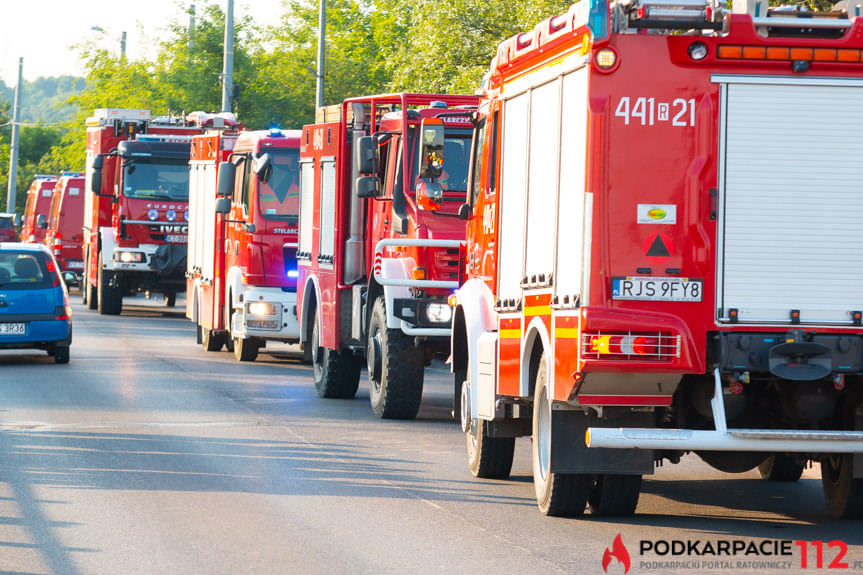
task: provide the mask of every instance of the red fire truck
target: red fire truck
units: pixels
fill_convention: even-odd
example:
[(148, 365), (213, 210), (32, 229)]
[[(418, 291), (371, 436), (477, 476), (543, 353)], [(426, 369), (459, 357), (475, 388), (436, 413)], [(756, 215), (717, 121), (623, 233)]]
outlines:
[(470, 467), (480, 477), (506, 477), (510, 471), (515, 436), (532, 436), (534, 486), (540, 510), (549, 515), (606, 514), (632, 514), (636, 508), (642, 476), (664, 459), (676, 462), (688, 451), (722, 471), (740, 472), (758, 467), (765, 480), (796, 481), (807, 462), (820, 462), (823, 490), (830, 513), (838, 518), (863, 516), (863, 242), (860, 157), (850, 151), (863, 144), (863, 19), (778, 10), (752, 4), (728, 13), (717, 5), (687, 0), (615, 2), (588, 0), (500, 44), (487, 76), (476, 126), (471, 192), (462, 213), (469, 221), (466, 252), (467, 280), (454, 297), (452, 365)]
[(69, 285), (79, 283), (83, 269), (82, 248), (82, 228), (84, 200), (84, 174), (66, 171), (58, 180), (54, 188), (48, 218), (37, 218), (39, 226), (46, 228), (44, 243), (52, 249), (64, 280)]
[(57, 182), (57, 175), (36, 175), (28, 190), (22, 222), (21, 235), (22, 241), (27, 242), (41, 243), (45, 236), (45, 229), (38, 225), (39, 216), (47, 217), (49, 211), (54, 188)]
[(193, 138), (190, 193), (190, 249), (187, 267), (187, 316), (198, 325), (199, 341), (207, 351), (217, 351), (227, 344), (239, 361), (253, 361), (266, 341), (299, 342), (296, 308), (296, 284), (298, 274), (296, 260), (299, 201), (299, 153), (300, 131), (265, 130), (239, 133), (209, 133)]
[[(85, 270), (82, 291), (84, 300), (90, 309), (98, 309), (101, 314), (116, 315), (122, 311), (122, 297), (141, 291), (163, 293), (168, 306), (173, 306), (177, 292), (183, 290), (187, 239), (189, 159), (191, 136), (202, 132), (202, 123), (183, 118), (151, 118), (149, 110), (113, 109), (98, 109), (87, 121), (87, 189), (84, 212), (84, 246)], [(223, 122), (214, 116), (208, 121)]]
[(478, 100), (471, 96), (415, 94), (395, 94), (348, 99), (340, 105), (319, 109), (317, 123), (303, 128), (301, 147), (301, 189), (298, 298), (301, 339), (310, 350), (316, 388), (321, 397), (355, 397), (363, 358), (368, 366), (371, 403), (376, 416), (388, 418), (413, 418), (420, 407), (425, 365), (436, 356), (448, 356), (451, 313), (446, 298), (458, 284), (459, 246), (464, 237), (464, 224), (456, 217), (466, 189), (471, 133), (470, 116)]

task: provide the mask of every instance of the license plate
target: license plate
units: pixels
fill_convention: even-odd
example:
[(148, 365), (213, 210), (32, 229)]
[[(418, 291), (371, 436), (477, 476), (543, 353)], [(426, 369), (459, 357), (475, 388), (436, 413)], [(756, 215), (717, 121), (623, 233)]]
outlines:
[(84, 265), (83, 266), (83, 261), (71, 261), (67, 262), (67, 268), (70, 269), (83, 269)]
[(702, 302), (702, 279), (667, 277), (622, 277), (612, 279), (612, 299), (619, 300), (660, 301), (695, 302)]
[(0, 323), (0, 336), (5, 335), (25, 335), (26, 331), (26, 323)]
[(166, 235), (165, 238), (166, 242), (171, 243), (187, 243), (187, 235)]

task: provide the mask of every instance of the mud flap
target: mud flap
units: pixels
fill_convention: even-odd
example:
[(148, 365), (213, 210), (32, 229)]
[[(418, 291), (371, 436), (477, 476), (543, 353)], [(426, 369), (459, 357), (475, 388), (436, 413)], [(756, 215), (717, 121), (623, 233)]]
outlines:
[(571, 410), (553, 410), (552, 415), (552, 431), (550, 471), (556, 473), (598, 473), (621, 474), (652, 474), (654, 470), (654, 450), (596, 448), (588, 449), (585, 443), (585, 433), (588, 427), (640, 427), (649, 428), (654, 426), (652, 412), (625, 413), (617, 414), (601, 419), (592, 414)]

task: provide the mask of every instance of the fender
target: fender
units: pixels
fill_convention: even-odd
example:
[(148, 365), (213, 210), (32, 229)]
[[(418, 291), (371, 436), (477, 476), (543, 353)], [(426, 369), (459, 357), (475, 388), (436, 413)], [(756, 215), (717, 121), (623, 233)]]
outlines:
[(304, 344), (307, 340), (305, 335), (309, 333), (312, 321), (314, 321), (314, 316), (311, 312), (311, 300), (307, 296), (308, 293), (313, 292), (315, 296), (315, 302), (321, 302), (320, 290), (317, 276), (311, 275), (307, 277), (303, 293), (303, 301), (298, 304), (298, 319), (300, 334), (300, 342)]
[(545, 351), (546, 371), (548, 378), (549, 397), (553, 397), (555, 379), (554, 374), (553, 350), (547, 328), (545, 324), (540, 317), (534, 317), (525, 330), (525, 334), (522, 345), (521, 358), (520, 391), (520, 396), (529, 397), (531, 377), (530, 368), (530, 354), (538, 338), (541, 348)]
[(187, 308), (191, 313), (189, 318), (195, 325), (199, 325), (201, 301), (201, 289), (200, 278), (196, 277), (193, 283), (192, 291), (190, 292), (194, 295), (192, 303), (187, 302)]
[[(412, 258), (384, 258), (381, 262), (382, 276), (392, 279), (410, 279), (411, 272), (416, 265)], [(401, 320), (394, 316), (392, 312), (395, 298), (412, 298), (409, 287), (391, 286), (383, 286), (387, 323), (387, 328), (392, 329), (401, 329)]]
[[(467, 359), (468, 369), (468, 380), (472, 382), (478, 382), (478, 362), (470, 354), (476, 354), (480, 337), (485, 333), (497, 331), (497, 315), (494, 309), (494, 299), (491, 291), (484, 281), (477, 279), (469, 279), (457, 292), (457, 306), (460, 313), (455, 314), (454, 318), (463, 317), (467, 344), (468, 355)], [(477, 384), (472, 384), (470, 388), (471, 395), (470, 402), (472, 419), (478, 419), (479, 392)], [(458, 359), (455, 355), (461, 352), (453, 347), (456, 338), (452, 338), (451, 347), (452, 356), (451, 369), (457, 364)], [(453, 333), (458, 328), (454, 324)]]
[(100, 245), (100, 252), (102, 255), (103, 264), (107, 270), (114, 270), (113, 254), (117, 243), (114, 228), (105, 226), (107, 227), (99, 227)]
[(238, 266), (232, 266), (228, 271), (226, 275), (225, 282), (226, 289), (230, 295), (230, 299), (226, 298), (225, 305), (225, 328), (229, 333), (232, 328), (230, 317), (232, 310), (239, 307), (239, 294), (244, 292), (242, 279), (243, 273), (243, 269)]

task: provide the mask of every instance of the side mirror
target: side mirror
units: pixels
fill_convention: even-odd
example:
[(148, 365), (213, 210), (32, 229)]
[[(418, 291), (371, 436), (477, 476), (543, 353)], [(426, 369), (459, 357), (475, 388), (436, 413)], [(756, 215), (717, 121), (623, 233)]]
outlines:
[(245, 232), (252, 234), (256, 233), (256, 227), (254, 223), (247, 223), (242, 225)]
[(231, 199), (227, 197), (220, 197), (216, 199), (215, 208), (215, 213), (225, 215), (230, 213), (231, 207)]
[(255, 159), (252, 168), (261, 183), (266, 183), (269, 179), (272, 173), (272, 162), (270, 154), (266, 153)]
[(444, 160), (444, 150), (445, 134), (443, 121), (439, 118), (427, 118), (423, 120), (421, 127), (420, 141), (421, 145), (419, 157), (419, 163), (418, 170), (419, 178), (432, 180), (439, 178), (443, 170)]
[(372, 136), (363, 136), (357, 139), (356, 150), (356, 166), (358, 174), (376, 174), (378, 170), (378, 153), (376, 139)]
[(68, 272), (68, 271), (63, 273), (63, 279), (66, 284), (71, 284), (75, 283), (77, 279), (74, 273), (72, 272)]
[(458, 218), (462, 220), (469, 220), (472, 215), (472, 208), (470, 204), (466, 203), (461, 205), (460, 206), (458, 212)]
[(93, 159), (90, 184), (90, 190), (97, 195), (101, 195), (102, 172), (103, 164), (103, 157), (101, 154), (94, 157)]
[(417, 203), (420, 209), (431, 211), (438, 211), (442, 207), (443, 197), (443, 189), (439, 183), (428, 181), (422, 181), (417, 185), (416, 193)]
[(236, 169), (236, 166), (230, 162), (219, 162), (218, 177), (217, 187), (218, 195), (224, 198), (230, 198), (233, 192)]
[(38, 227), (42, 229), (47, 229), (48, 225), (47, 219), (45, 215), (40, 213), (37, 217), (36, 222), (37, 227)]
[(380, 194), (380, 179), (376, 176), (362, 176), (357, 178), (356, 183), (357, 197), (362, 198), (377, 198)]

